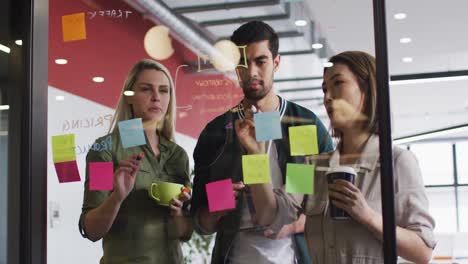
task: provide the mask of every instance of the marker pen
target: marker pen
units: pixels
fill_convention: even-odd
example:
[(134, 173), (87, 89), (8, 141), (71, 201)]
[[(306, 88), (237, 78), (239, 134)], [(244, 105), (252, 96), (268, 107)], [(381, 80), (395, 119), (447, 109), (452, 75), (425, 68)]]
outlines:
[(251, 105), (251, 109), (253, 113), (257, 113), (258, 112), (257, 108), (253, 105)]
[(182, 192), (186, 193), (190, 193), (191, 189), (190, 187), (186, 186), (184, 187), (183, 188)]

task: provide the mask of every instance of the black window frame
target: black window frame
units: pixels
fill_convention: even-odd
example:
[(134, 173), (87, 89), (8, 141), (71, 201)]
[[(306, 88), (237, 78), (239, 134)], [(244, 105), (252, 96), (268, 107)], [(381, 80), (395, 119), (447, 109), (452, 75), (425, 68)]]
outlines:
[[(8, 176), (7, 263), (46, 263), (47, 227), (47, 115), (48, 59), (48, 0), (20, 0), (11, 2), (10, 10), (12, 38), (8, 40), (8, 44), (11, 48), (10, 73), (9, 101), (10, 105), (8, 135), (9, 135), (8, 156), (9, 165)], [(15, 39), (21, 39), (23, 44), (19, 46), (14, 44)]]

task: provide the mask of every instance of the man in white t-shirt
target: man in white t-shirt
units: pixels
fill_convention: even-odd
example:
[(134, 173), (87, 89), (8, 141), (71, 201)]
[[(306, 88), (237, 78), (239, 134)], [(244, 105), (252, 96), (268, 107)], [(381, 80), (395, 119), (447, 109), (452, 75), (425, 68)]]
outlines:
[[(279, 68), (280, 58), (278, 51), (278, 36), (270, 26), (260, 21), (252, 21), (243, 25), (233, 33), (231, 39), (238, 47), (247, 46), (239, 64), (248, 67), (238, 67), (236, 71), (244, 94), (243, 100), (224, 114), (217, 117), (207, 125), (200, 135), (194, 153), (195, 168), (194, 187), (191, 208), (196, 231), (201, 234), (211, 234), (216, 232), (216, 239), (212, 257), (212, 263), (280, 263), (291, 264), (300, 259), (294, 242), (295, 234), (303, 232), (304, 223), (297, 213), (301, 202), (284, 190), (285, 181), (286, 163), (304, 163), (304, 157), (290, 155), (289, 136), (289, 127), (313, 124), (317, 126), (319, 152), (327, 152), (333, 149), (331, 139), (322, 123), (312, 112), (277, 95), (273, 89), (273, 74)], [(266, 142), (264, 151), (268, 151), (271, 171), (271, 184), (255, 184), (247, 186), (243, 184), (242, 165), (241, 157), (248, 153), (242, 146), (236, 131), (243, 122), (252, 122), (252, 105), (257, 111), (266, 112), (278, 111), (281, 119), (282, 138)], [(205, 185), (210, 182), (228, 178), (232, 179), (236, 198), (236, 210), (213, 213), (208, 212)], [(264, 199), (265, 195), (254, 195), (265, 190), (264, 188), (273, 188), (274, 194)], [(274, 206), (263, 206), (265, 202), (274, 203)], [(278, 210), (263, 210), (266, 208), (278, 208)], [(291, 225), (281, 226), (286, 222)], [(286, 212), (281, 214), (276, 211)]]

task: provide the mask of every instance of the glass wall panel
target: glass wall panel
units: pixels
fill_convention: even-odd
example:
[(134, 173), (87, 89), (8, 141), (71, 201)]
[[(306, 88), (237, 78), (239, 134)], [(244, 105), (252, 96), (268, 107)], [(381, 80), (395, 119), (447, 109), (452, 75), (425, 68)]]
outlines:
[[(419, 161), (425, 185), (432, 185), (426, 189), (429, 199), (430, 212), (436, 221), (435, 233), (438, 243), (433, 255), (433, 261), (449, 259), (453, 262), (463, 261), (466, 254), (458, 249), (464, 236), (462, 229), (463, 223), (468, 221), (461, 202), (464, 191), (455, 185), (467, 183), (465, 170), (467, 127), (467, 86), (468, 38), (461, 36), (462, 26), (468, 24), (468, 19), (462, 10), (468, 7), (466, 1), (458, 0), (447, 4), (436, 1), (415, 1), (411, 2), (395, 1), (387, 1), (390, 80), (393, 120), (392, 133), (396, 143), (408, 145)], [(457, 145), (457, 151), (453, 154), (453, 144)], [(454, 163), (454, 154), (456, 154), (456, 163)], [(440, 185), (449, 187), (433, 187)], [(421, 5), (425, 7), (423, 12)]]
[(427, 190), (429, 201), (431, 214), (435, 217), (436, 223), (436, 227), (435, 229), (436, 233), (457, 233), (457, 217), (456, 213), (455, 192), (455, 188), (428, 188)]
[[(19, 152), (19, 146), (14, 144), (18, 139), (19, 129), (13, 125), (19, 115), (18, 113), (21, 105), (17, 91), (22, 91), (24, 87), (16, 82), (18, 79), (25, 80), (26, 73), (17, 71), (26, 63), (22, 60), (21, 41), (15, 38), (23, 34), (21, 24), (23, 21), (20, 17), (21, 12), (18, 9), (18, 5), (11, 1), (1, 1), (0, 4), (0, 264), (11, 263), (16, 260), (18, 256), (14, 255), (16, 246), (13, 244), (19, 240), (19, 235), (16, 231), (18, 226), (19, 210), (14, 210), (20, 206), (18, 199), (13, 198), (19, 189), (16, 183), (16, 179), (20, 175), (13, 173), (17, 168), (15, 162), (12, 162), (12, 157)], [(17, 112), (12, 112), (12, 109)]]
[[(351, 254), (335, 258), (335, 248), (346, 248), (348, 253), (366, 249), (370, 258), (383, 258), (382, 247), (370, 231), (382, 212), (380, 182), (378, 122), (376, 96), (380, 88), (375, 84), (373, 15), (371, 2), (310, 0), (263, 1), (256, 0), (218, 1), (211, 0), (165, 1), (130, 0), (126, 1), (71, 1), (49, 0), (48, 175), (47, 263), (139, 262), (144, 263), (200, 263), (232, 261), (251, 263), (253, 259), (269, 260), (275, 263), (345, 263), (358, 256)], [(408, 219), (402, 213), (412, 193), (405, 184), (417, 176), (402, 165), (395, 175), (398, 224), (403, 225)], [(350, 208), (362, 196), (365, 209)], [(255, 23), (239, 28), (249, 21), (264, 21)], [(343, 181), (335, 181), (333, 177), (348, 177)], [(316, 225), (318, 219), (325, 219), (324, 225)], [(342, 234), (344, 239), (336, 239), (335, 232)], [(413, 162), (407, 155), (401, 160)], [(181, 209), (182, 200), (190, 198)]]
[(8, 209), (7, 205), (8, 199), (8, 177), (8, 128), (8, 110), (1, 110), (0, 113), (0, 210), (1, 214), (0, 219), (0, 232), (1, 236), (0, 247), (0, 263), (6, 263), (7, 251), (7, 225)]
[(8, 84), (9, 80), (8, 76), (10, 59), (9, 61), (10, 51), (8, 46), (11, 32), (8, 26), (10, 17), (8, 13), (10, 3), (7, 1), (0, 4), (2, 16), (1, 15), (0, 32), (0, 102), (0, 263), (7, 263), (7, 241), (8, 201), (8, 121), (9, 105), (8, 94)]
[(468, 184), (468, 165), (466, 161), (467, 159), (468, 161), (468, 142), (466, 141), (462, 141), (456, 144), (457, 156), (457, 168), (458, 180), (459, 184)]
[(415, 144), (411, 145), (411, 151), (415, 154), (418, 159), (422, 172), (425, 185), (429, 185), (454, 184), (454, 174), (453, 161), (452, 144), (448, 143), (428, 143), (426, 144)]
[(468, 233), (468, 224), (466, 220), (467, 218), (468, 220), (468, 188), (466, 187), (459, 187), (458, 193), (459, 197), (459, 203), (458, 201), (459, 207), (459, 216), (460, 222), (459, 220), (460, 225), (460, 229), (459, 231), (464, 233)]

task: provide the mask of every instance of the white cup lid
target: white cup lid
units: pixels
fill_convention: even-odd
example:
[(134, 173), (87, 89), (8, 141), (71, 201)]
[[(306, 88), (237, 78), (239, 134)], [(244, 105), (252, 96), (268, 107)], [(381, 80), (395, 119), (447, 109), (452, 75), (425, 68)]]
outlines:
[(356, 176), (357, 174), (353, 167), (345, 166), (337, 166), (335, 167), (330, 167), (326, 174), (327, 175), (333, 173), (347, 173), (352, 174)]

